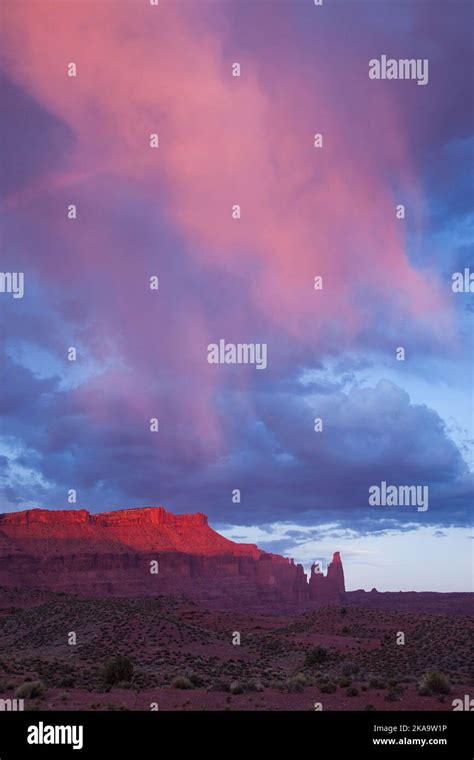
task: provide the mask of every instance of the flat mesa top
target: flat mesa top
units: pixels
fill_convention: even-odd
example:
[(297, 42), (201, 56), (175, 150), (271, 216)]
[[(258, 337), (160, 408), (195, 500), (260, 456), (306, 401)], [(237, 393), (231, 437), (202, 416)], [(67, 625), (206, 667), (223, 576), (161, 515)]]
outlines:
[(166, 511), (164, 507), (158, 506), (119, 510), (94, 514), (85, 509), (73, 510), (61, 510), (33, 509), (16, 512), (0, 514), (0, 524), (13, 525), (29, 525), (35, 523), (64, 524), (74, 524), (109, 525), (142, 524), (146, 523), (179, 526), (196, 526), (208, 524), (207, 516), (202, 513), (176, 515)]

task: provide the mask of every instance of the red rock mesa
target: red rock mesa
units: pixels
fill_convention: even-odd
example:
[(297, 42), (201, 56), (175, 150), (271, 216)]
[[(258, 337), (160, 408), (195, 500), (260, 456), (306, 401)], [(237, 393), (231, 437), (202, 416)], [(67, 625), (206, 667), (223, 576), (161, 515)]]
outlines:
[(13, 513), (0, 514), (0, 586), (31, 588), (94, 596), (122, 596), (176, 594), (203, 601), (234, 605), (270, 603), (330, 604), (343, 602), (345, 592), (343, 569), (339, 553), (335, 553), (325, 575), (313, 568), (308, 582), (302, 566), (287, 558), (261, 550), (256, 545), (235, 543), (219, 534), (208, 525), (207, 516), (201, 513), (181, 515), (170, 514), (163, 507), (148, 507), (95, 514), (82, 510), (54, 510), (36, 509)]

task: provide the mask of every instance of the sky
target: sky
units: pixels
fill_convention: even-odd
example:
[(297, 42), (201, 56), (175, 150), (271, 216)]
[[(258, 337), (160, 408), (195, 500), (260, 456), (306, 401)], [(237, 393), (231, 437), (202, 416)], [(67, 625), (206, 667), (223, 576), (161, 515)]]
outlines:
[[(453, 273), (474, 270), (473, 153), (473, 6), (469, 2), (329, 0), (317, 7), (312, 0), (161, 0), (155, 7), (147, 0), (3, 0), (1, 22), (2, 72), (1, 273), (23, 273), (24, 295), (0, 291), (0, 510), (82, 508), (97, 511), (156, 505), (177, 513), (203, 511), (216, 530), (310, 565), (315, 558), (325, 564), (340, 550), (349, 589), (472, 591), (473, 415), (473, 294), (453, 291)], [(222, 341), (267, 346), (267, 366), (208, 363), (208, 345)], [(369, 78), (369, 60), (386, 58), (428, 60), (429, 80)], [(370, 505), (369, 488), (381, 485), (428, 487), (429, 505)]]

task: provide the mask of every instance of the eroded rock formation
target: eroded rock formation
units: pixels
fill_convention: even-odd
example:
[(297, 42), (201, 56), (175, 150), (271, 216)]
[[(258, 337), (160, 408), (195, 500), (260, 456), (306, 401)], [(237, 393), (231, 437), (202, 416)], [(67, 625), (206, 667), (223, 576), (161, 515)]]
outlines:
[(233, 604), (249, 604), (265, 602), (306, 603), (339, 603), (344, 596), (344, 576), (339, 553), (335, 553), (326, 576), (312, 569), (309, 584), (303, 568), (290, 559), (263, 551), (253, 544), (239, 544), (225, 538), (210, 527), (205, 514), (173, 515), (161, 507), (146, 507), (91, 515), (87, 510), (51, 510), (37, 509), (14, 513), (0, 514), (0, 585), (60, 591), (85, 595), (135, 595), (178, 594), (207, 601), (226, 601)]

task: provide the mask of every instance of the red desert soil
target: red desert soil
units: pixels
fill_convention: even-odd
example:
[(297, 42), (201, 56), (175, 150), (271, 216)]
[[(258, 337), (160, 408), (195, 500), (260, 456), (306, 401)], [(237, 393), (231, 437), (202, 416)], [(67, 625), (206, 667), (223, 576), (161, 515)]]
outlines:
[[(370, 606), (330, 606), (308, 611), (263, 609), (257, 612), (207, 609), (192, 601), (177, 597), (89, 599), (60, 594), (0, 588), (0, 699), (14, 698), (17, 688), (32, 681), (42, 682), (25, 701), (25, 709), (150, 710), (154, 702), (160, 710), (315, 710), (314, 703), (321, 703), (323, 710), (452, 710), (452, 700), (473, 692), (473, 680), (469, 673), (474, 629), (474, 617), (466, 612), (445, 612), (463, 597), (465, 607), (472, 602), (472, 595), (437, 595), (439, 612), (419, 612), (412, 597), (409, 611), (386, 610), (387, 596), (370, 594)], [(126, 682), (106, 684), (103, 668), (109, 657), (124, 654), (133, 669)], [(428, 671), (439, 672), (448, 678), (447, 693), (432, 692), (423, 697), (419, 692), (419, 682)], [(68, 645), (68, 634), (76, 633), (77, 645)], [(405, 644), (396, 644), (399, 633), (404, 632)], [(231, 643), (240, 633), (240, 646)], [(375, 607), (378, 596), (382, 609)]]

